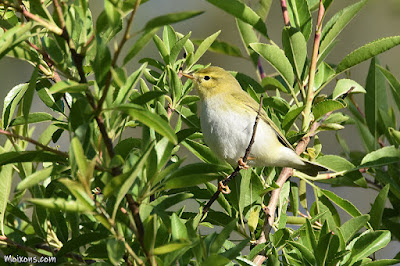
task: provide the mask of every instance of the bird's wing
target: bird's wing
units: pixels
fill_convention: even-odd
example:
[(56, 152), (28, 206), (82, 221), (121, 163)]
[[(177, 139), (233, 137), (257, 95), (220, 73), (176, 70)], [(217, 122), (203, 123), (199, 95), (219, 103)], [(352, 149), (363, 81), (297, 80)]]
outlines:
[[(275, 132), (278, 137), (278, 138), (283, 145), (293, 150), (294, 150), (293, 146), (290, 143), (285, 137), (278, 127), (275, 124), (268, 116), (264, 109), (261, 109), (260, 117), (269, 125), (270, 125)], [(239, 92), (235, 92), (231, 95), (239, 101), (245, 103), (245, 105), (248, 109), (257, 113), (259, 109), (259, 103), (258, 103), (249, 95), (245, 92), (243, 91)]]

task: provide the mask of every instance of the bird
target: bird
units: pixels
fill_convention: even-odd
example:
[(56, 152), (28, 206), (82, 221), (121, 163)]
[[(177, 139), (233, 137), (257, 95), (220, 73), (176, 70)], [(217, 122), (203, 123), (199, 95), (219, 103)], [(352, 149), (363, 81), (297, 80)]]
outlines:
[[(184, 73), (182, 75), (192, 80), (200, 98), (200, 123), (204, 141), (218, 158), (227, 162), (233, 166), (243, 163), (241, 161), (252, 137), (255, 120), (259, 110), (259, 104), (248, 94), (242, 89), (238, 81), (227, 71), (220, 67), (214, 66), (209, 66), (192, 74)], [(261, 109), (260, 116), (254, 138), (254, 143), (251, 149), (247, 162), (243, 165), (245, 169), (249, 166), (260, 167), (288, 167), (293, 168), (310, 176), (317, 176), (320, 171), (327, 171), (327, 168), (319, 164), (307, 160), (297, 155), (292, 146), (274, 123), (268, 116), (265, 110)]]

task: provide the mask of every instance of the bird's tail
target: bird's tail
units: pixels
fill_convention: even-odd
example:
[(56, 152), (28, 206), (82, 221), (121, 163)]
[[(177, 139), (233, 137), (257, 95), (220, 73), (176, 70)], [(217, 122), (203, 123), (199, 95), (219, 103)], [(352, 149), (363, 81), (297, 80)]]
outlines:
[(296, 169), (310, 176), (317, 176), (319, 172), (327, 171), (331, 170), (324, 166), (314, 162), (312, 162), (302, 159), (304, 165), (300, 166), (297, 166)]

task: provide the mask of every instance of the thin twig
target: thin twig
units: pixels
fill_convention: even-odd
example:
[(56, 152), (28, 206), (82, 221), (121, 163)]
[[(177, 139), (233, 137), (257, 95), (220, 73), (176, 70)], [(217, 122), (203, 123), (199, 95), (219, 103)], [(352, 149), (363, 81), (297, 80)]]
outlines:
[[(125, 43), (129, 40), (130, 36), (129, 32), (133, 23), (133, 20), (138, 9), (140, 4), (141, 0), (137, 0), (134, 8), (132, 11), (127, 23), (127, 26), (124, 33), (119, 46), (118, 45), (116, 49), (111, 63), (111, 68), (115, 67), (116, 64), (119, 56)], [(108, 92), (111, 85), (112, 76), (110, 71), (107, 76), (102, 96), (98, 102), (97, 107), (97, 112), (101, 109), (106, 97), (107, 97)]]
[(57, 150), (49, 147), (35, 140), (28, 137), (23, 136), (13, 133), (9, 131), (1, 130), (0, 128), (0, 134), (12, 137), (18, 139), (26, 141), (33, 144), (38, 147), (39, 147), (44, 150), (47, 151), (60, 155), (64, 157), (69, 157), (68, 153)]
[(285, 26), (291, 26), (290, 21), (290, 20), (288, 12), (286, 0), (281, 0), (281, 7), (283, 15), (284, 22)]
[[(246, 163), (251, 150), (252, 146), (253, 145), (255, 140), (255, 136), (259, 120), (259, 119), (263, 104), (263, 95), (261, 95), (260, 101), (260, 105), (254, 122), (252, 135), (248, 146), (242, 159), (242, 163)], [(204, 207), (202, 213), (202, 218), (205, 218), (204, 217), (213, 203), (219, 196), (219, 194), (222, 192), (218, 189), (213, 195), (211, 198)], [(239, 164), (231, 174), (221, 181), (221, 184), (225, 186), (226, 185), (233, 179), (236, 177), (242, 168)]]

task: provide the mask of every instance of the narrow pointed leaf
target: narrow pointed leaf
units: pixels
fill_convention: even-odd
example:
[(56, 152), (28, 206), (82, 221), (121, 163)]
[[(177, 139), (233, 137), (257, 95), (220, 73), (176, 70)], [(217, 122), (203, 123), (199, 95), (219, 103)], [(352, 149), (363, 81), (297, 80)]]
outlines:
[(287, 84), (290, 88), (294, 82), (294, 73), (290, 62), (283, 52), (278, 46), (274, 45), (265, 44), (259, 43), (253, 43), (249, 46), (254, 50), (266, 60), (280, 73)]
[(237, 0), (206, 0), (214, 5), (218, 7), (237, 18), (251, 25), (258, 31), (266, 37), (268, 38), (267, 30), (265, 25), (263, 21), (256, 12), (255, 12), (249, 7), (245, 4)]
[(371, 208), (370, 215), (371, 216), (370, 223), (372, 227), (374, 230), (378, 230), (380, 227), (382, 220), (384, 210), (389, 191), (390, 185), (388, 184), (380, 191), (375, 200)]
[(129, 115), (134, 119), (139, 121), (149, 127), (153, 129), (158, 133), (168, 138), (173, 144), (177, 144), (177, 138), (175, 133), (171, 127), (164, 119), (157, 115), (145, 109), (140, 106), (132, 104), (125, 104), (114, 108), (120, 110)]
[(12, 183), (13, 171), (12, 165), (7, 165), (0, 168), (0, 175), (2, 180), (0, 183), (0, 227), (1, 233), (3, 236), (5, 235), (4, 230), (4, 222), (5, 214), (6, 210)]
[(130, 49), (126, 56), (125, 57), (123, 62), (124, 66), (126, 64), (138, 54), (148, 43), (158, 31), (160, 29), (159, 27), (155, 27), (155, 28), (145, 31), (140, 37), (134, 44)]
[(165, 25), (169, 25), (175, 23), (185, 20), (186, 20), (199, 15), (203, 13), (203, 11), (182, 11), (184, 12), (180, 12), (172, 13), (156, 17), (147, 22), (143, 30), (143, 31), (148, 30)]
[(36, 185), (47, 178), (49, 178), (51, 173), (53, 169), (52, 165), (51, 167), (46, 168), (36, 172), (26, 177), (17, 185), (16, 190), (20, 190), (27, 189), (35, 185)]
[(355, 50), (346, 56), (339, 64), (336, 69), (336, 74), (341, 73), (360, 63), (365, 61), (396, 46), (400, 44), (400, 36), (391, 36), (393, 37), (388, 37), (376, 40), (361, 47)]
[(320, 53), (324, 52), (336, 38), (339, 34), (354, 17), (367, 2), (369, 0), (363, 0), (359, 2), (347, 7), (339, 12), (331, 18), (331, 20), (327, 22), (325, 29), (322, 34), (322, 39), (320, 47)]

